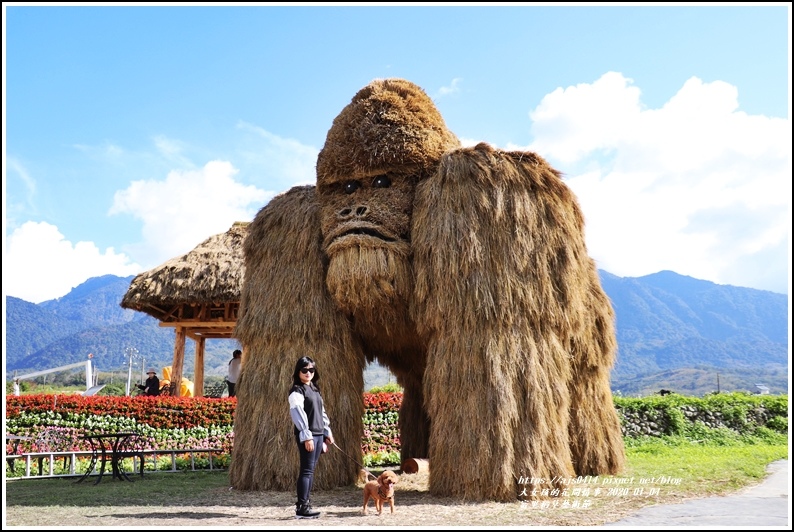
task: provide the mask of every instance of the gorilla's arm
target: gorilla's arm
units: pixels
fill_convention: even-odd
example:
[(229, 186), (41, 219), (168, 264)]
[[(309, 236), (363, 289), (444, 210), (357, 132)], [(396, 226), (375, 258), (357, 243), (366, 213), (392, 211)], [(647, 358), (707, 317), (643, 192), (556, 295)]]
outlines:
[[(428, 364), (424, 379), (425, 401), (431, 421), (430, 450), (432, 491), (469, 497), (485, 494), (490, 498), (515, 499), (518, 476), (548, 479), (537, 489), (559, 485), (552, 478), (571, 475), (575, 470), (569, 440), (570, 410), (575, 401), (569, 389), (577, 357), (587, 366), (611, 367), (615, 340), (592, 338), (594, 315), (606, 315), (607, 325), (600, 334), (614, 335), (609, 319), (612, 311), (601, 308), (606, 299), (593, 302), (593, 290), (600, 290), (594, 267), (585, 250), (583, 218), (575, 198), (556, 172), (542, 158), (530, 152), (506, 152), (483, 145), (455, 150), (443, 156), (437, 174), (418, 185), (413, 215), (412, 238), (416, 282), (412, 313), (419, 330), (428, 340)], [(617, 419), (610, 401), (606, 416)]]

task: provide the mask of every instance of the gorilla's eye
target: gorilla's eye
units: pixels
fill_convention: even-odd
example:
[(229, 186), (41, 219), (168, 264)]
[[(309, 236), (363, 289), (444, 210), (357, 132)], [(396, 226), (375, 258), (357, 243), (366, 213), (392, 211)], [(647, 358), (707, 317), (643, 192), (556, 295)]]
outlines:
[(344, 190), (346, 194), (351, 194), (357, 190), (360, 186), (360, 183), (357, 181), (347, 181), (344, 186)]
[(391, 185), (391, 181), (389, 177), (385, 175), (381, 175), (374, 178), (373, 183), (373, 187), (378, 188), (387, 188)]

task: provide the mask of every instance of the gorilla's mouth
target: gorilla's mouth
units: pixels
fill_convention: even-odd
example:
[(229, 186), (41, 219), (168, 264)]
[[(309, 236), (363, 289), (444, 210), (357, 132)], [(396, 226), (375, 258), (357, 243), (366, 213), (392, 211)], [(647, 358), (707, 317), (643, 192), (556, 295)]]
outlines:
[(364, 235), (376, 238), (383, 240), (387, 242), (392, 242), (396, 239), (385, 235), (379, 231), (375, 229), (367, 227), (361, 227), (348, 230), (343, 232), (333, 239), (336, 240), (349, 235)]
[(324, 243), (327, 250), (331, 251), (330, 247), (335, 247), (351, 245), (367, 245), (377, 247), (397, 242), (399, 238), (377, 225), (366, 223), (358, 223), (354, 224), (342, 224), (324, 238)]

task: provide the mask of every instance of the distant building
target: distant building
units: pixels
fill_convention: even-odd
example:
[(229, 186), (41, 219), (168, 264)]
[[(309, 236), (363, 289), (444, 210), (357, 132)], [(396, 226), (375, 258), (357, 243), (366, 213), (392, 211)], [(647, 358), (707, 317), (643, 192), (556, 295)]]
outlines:
[(762, 395), (767, 395), (770, 393), (769, 389), (766, 385), (760, 384), (754, 384), (757, 389), (757, 394)]

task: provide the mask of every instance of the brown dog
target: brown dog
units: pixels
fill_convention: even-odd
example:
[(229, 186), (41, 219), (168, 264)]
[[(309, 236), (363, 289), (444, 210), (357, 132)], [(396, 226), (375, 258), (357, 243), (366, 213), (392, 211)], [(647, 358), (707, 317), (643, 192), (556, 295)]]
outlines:
[(389, 502), (391, 513), (394, 513), (394, 486), (398, 481), (398, 477), (394, 472), (387, 470), (382, 473), (376, 480), (372, 480), (366, 483), (364, 487), (364, 500), (362, 513), (366, 514), (369, 500), (373, 498), (378, 515), (381, 514), (384, 503)]

